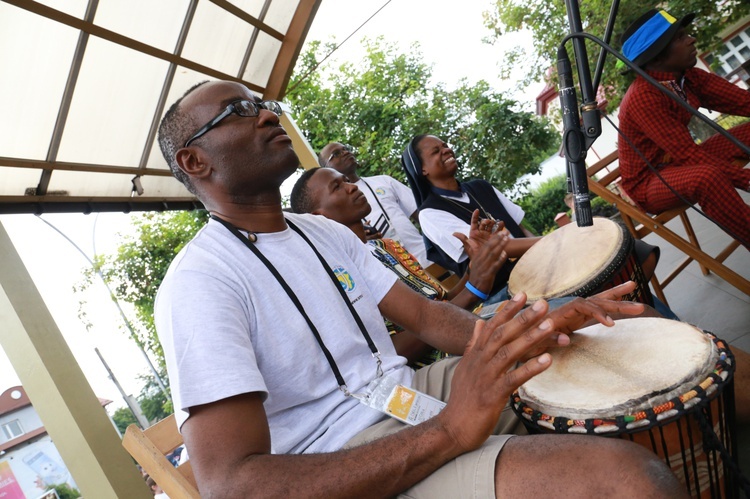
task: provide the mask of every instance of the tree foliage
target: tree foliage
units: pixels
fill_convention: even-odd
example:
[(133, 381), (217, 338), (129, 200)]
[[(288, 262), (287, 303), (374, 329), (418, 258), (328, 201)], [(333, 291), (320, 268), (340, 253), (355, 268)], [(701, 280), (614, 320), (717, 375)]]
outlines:
[[(561, 0), (551, 2), (547, 0), (495, 0), (492, 10), (485, 12), (485, 25), (492, 30), (491, 41), (499, 42), (505, 33), (529, 29), (533, 35), (533, 46), (530, 53), (519, 47), (511, 51), (508, 64), (514, 64), (525, 59), (529, 70), (524, 80), (526, 84), (546, 78), (555, 82), (554, 73), (550, 76), (548, 72), (557, 59), (557, 50), (564, 37), (570, 33), (565, 5)], [(660, 4), (645, 0), (632, 0), (620, 4), (610, 45), (616, 50), (622, 49), (618, 39), (629, 24), (651, 8), (662, 6), (676, 17), (691, 12), (698, 14), (692, 25), (698, 39), (697, 43), (700, 51), (716, 50), (721, 41), (719, 34), (726, 27), (750, 14), (750, 3), (746, 0), (729, 0), (721, 2), (714, 0), (668, 0)], [(579, 0), (583, 31), (603, 39), (612, 2), (599, 0)], [(612, 110), (618, 107), (625, 90), (632, 79), (632, 75), (623, 76), (615, 67), (616, 58), (608, 55), (601, 81), (601, 90), (608, 102), (608, 109)], [(600, 49), (594, 42), (586, 42), (592, 74), (595, 68)], [(572, 44), (567, 43), (569, 57), (573, 60)]]
[(59, 499), (78, 499), (82, 496), (79, 490), (73, 487), (66, 483), (59, 484), (55, 484), (47, 486), (46, 490), (48, 491), (55, 490)]
[(557, 214), (569, 210), (564, 200), (567, 190), (567, 184), (566, 175), (562, 174), (549, 179), (541, 183), (538, 187), (531, 189), (529, 193), (516, 201), (524, 210), (524, 223), (535, 233), (540, 235), (545, 234), (557, 227), (554, 219)]
[[(422, 55), (415, 46), (407, 53), (400, 53), (395, 46), (376, 41), (364, 41), (366, 54), (360, 64), (345, 63), (335, 69), (324, 65), (302, 78), (312, 68), (316, 67), (330, 47), (315, 41), (300, 57), (287, 97), (299, 126), (314, 149), (318, 151), (329, 142), (338, 141), (356, 146), (363, 175), (386, 174), (404, 180), (399, 160), (402, 151), (412, 136), (421, 133), (431, 133), (442, 137), (453, 145), (466, 177), (483, 177), (501, 189), (510, 187), (524, 174), (538, 171), (540, 162), (556, 149), (560, 138), (546, 120), (522, 111), (516, 101), (492, 90), (485, 81), (471, 86), (465, 81), (451, 92), (441, 84), (431, 85), (431, 67), (422, 62)], [(206, 212), (179, 212), (175, 213), (148, 213), (133, 218), (137, 235), (124, 237), (117, 254), (97, 258), (94, 268), (86, 273), (83, 289), (90, 284), (99, 270), (118, 299), (133, 305), (136, 312), (135, 331), (138, 343), (156, 357), (161, 371), (165, 366), (163, 352), (154, 328), (153, 313), (156, 293), (173, 258), (207, 220)]]
[[(571, 211), (564, 201), (567, 191), (567, 176), (563, 174), (548, 179), (515, 201), (525, 210), (524, 224), (537, 234), (541, 235), (549, 233), (558, 227), (554, 219), (561, 212), (571, 214)], [(618, 213), (618, 209), (599, 196), (591, 193), (591, 207), (593, 216), (602, 217), (610, 217)]]
[(181, 249), (207, 221), (208, 214), (204, 211), (185, 211), (181, 212), (147, 213), (132, 216), (136, 234), (124, 236), (116, 254), (112, 255), (97, 256), (95, 267), (84, 272), (83, 290), (92, 284), (98, 270), (110, 286), (116, 298), (134, 306), (137, 320), (131, 323), (135, 332), (139, 346), (152, 353), (158, 362), (160, 371), (166, 372), (163, 351), (157, 337), (153, 319), (154, 303), (157, 291), (172, 260)]
[(363, 40), (365, 55), (361, 63), (345, 63), (335, 68), (325, 64), (307, 76), (311, 69), (317, 66), (332, 46), (315, 42), (301, 55), (287, 95), (299, 126), (316, 152), (332, 141), (347, 143), (355, 148), (363, 175), (386, 174), (405, 181), (400, 164), (401, 153), (414, 135), (425, 133), (437, 135), (451, 144), (463, 169), (463, 177), (484, 178), (501, 189), (511, 187), (522, 174), (538, 172), (541, 161), (557, 148), (559, 137), (547, 121), (521, 109), (521, 105), (510, 97), (495, 91), (484, 80), (472, 85), (463, 79), (455, 90), (448, 90), (444, 84), (431, 82), (432, 68), (423, 62), (418, 45), (413, 45), (407, 53), (401, 53), (396, 45), (377, 40)]
[(125, 432), (128, 426), (132, 424), (136, 424), (137, 421), (133, 413), (129, 407), (120, 407), (113, 413), (112, 418), (114, 422), (120, 433), (124, 435)]
[[(172, 401), (166, 397), (157, 384), (153, 375), (140, 377), (144, 384), (140, 394), (138, 395), (137, 400), (144, 415), (148, 421), (153, 422), (163, 419), (173, 412)], [(113, 413), (112, 418), (120, 433), (124, 434), (127, 427), (138, 422), (129, 407), (120, 407)], [(162, 380), (167, 377), (162, 373)]]

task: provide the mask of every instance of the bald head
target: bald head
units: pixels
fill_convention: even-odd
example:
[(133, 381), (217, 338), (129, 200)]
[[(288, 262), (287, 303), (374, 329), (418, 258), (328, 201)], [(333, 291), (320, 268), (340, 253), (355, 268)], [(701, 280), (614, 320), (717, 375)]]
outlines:
[(347, 176), (347, 178), (353, 182), (357, 181), (359, 178), (356, 171), (359, 165), (350, 147), (338, 142), (332, 142), (325, 146), (321, 151), (318, 158), (319, 164), (323, 167), (330, 167)]

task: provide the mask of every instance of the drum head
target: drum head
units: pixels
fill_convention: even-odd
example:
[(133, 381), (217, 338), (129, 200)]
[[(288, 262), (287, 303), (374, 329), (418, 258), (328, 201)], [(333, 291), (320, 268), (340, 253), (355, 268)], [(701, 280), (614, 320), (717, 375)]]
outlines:
[(510, 297), (519, 292), (525, 292), (529, 303), (542, 299), (556, 298), (576, 294), (585, 285), (611, 268), (615, 261), (623, 258), (626, 234), (618, 224), (606, 218), (594, 217), (592, 227), (579, 227), (574, 224), (569, 224), (545, 236), (531, 247), (517, 262), (508, 280), (508, 290)]
[(634, 318), (615, 321), (615, 326), (610, 328), (599, 324), (582, 329), (573, 334), (569, 346), (551, 350), (552, 364), (547, 370), (533, 378), (519, 388), (518, 395), (530, 407), (547, 415), (572, 419), (611, 418), (622, 415), (630, 415), (665, 402), (703, 381), (715, 366), (718, 355), (714, 342), (702, 331), (688, 324), (660, 318)]

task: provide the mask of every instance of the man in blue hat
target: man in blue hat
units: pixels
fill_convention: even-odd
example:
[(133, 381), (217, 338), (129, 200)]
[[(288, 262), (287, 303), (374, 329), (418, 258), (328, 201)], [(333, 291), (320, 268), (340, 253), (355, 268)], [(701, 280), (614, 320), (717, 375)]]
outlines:
[[(735, 189), (750, 190), (750, 169), (743, 168), (750, 158), (719, 133), (699, 145), (691, 134), (691, 121), (696, 119), (685, 109), (639, 75), (629, 88), (622, 102), (619, 113), (620, 127), (624, 136), (618, 144), (622, 185), (632, 199), (648, 212), (659, 213), (685, 204), (675, 192), (692, 203), (698, 203), (709, 216), (731, 232), (746, 248), (750, 249), (750, 208)], [(750, 93), (713, 74), (694, 67), (697, 61), (696, 39), (687, 31), (696, 14), (689, 14), (677, 20), (665, 10), (652, 9), (629, 26), (622, 37), (624, 56), (696, 109), (701, 107), (735, 115), (750, 116)], [(750, 144), (750, 123), (733, 128), (729, 131), (743, 143)]]

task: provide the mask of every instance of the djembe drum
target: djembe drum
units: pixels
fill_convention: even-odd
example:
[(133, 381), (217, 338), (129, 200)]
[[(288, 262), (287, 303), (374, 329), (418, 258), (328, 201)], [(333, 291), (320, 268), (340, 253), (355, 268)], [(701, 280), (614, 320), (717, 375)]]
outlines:
[(569, 224), (545, 236), (531, 247), (515, 264), (508, 281), (508, 292), (510, 296), (522, 291), (527, 294), (527, 304), (538, 300), (573, 296), (587, 297), (630, 280), (636, 281), (636, 289), (623, 299), (653, 305), (652, 297), (645, 277), (635, 255), (633, 238), (621, 225), (606, 218), (594, 217), (592, 227), (579, 227), (574, 224)]
[(734, 370), (734, 358), (722, 340), (685, 323), (659, 318), (631, 318), (617, 321), (611, 328), (598, 324), (573, 333), (570, 346), (551, 351), (553, 365), (520, 387), (512, 396), (512, 407), (531, 433), (548, 432), (613, 436), (629, 439), (652, 450), (664, 460), (693, 497), (731, 497), (737, 495), (738, 482), (729, 470), (736, 467), (736, 442), (732, 377)]

